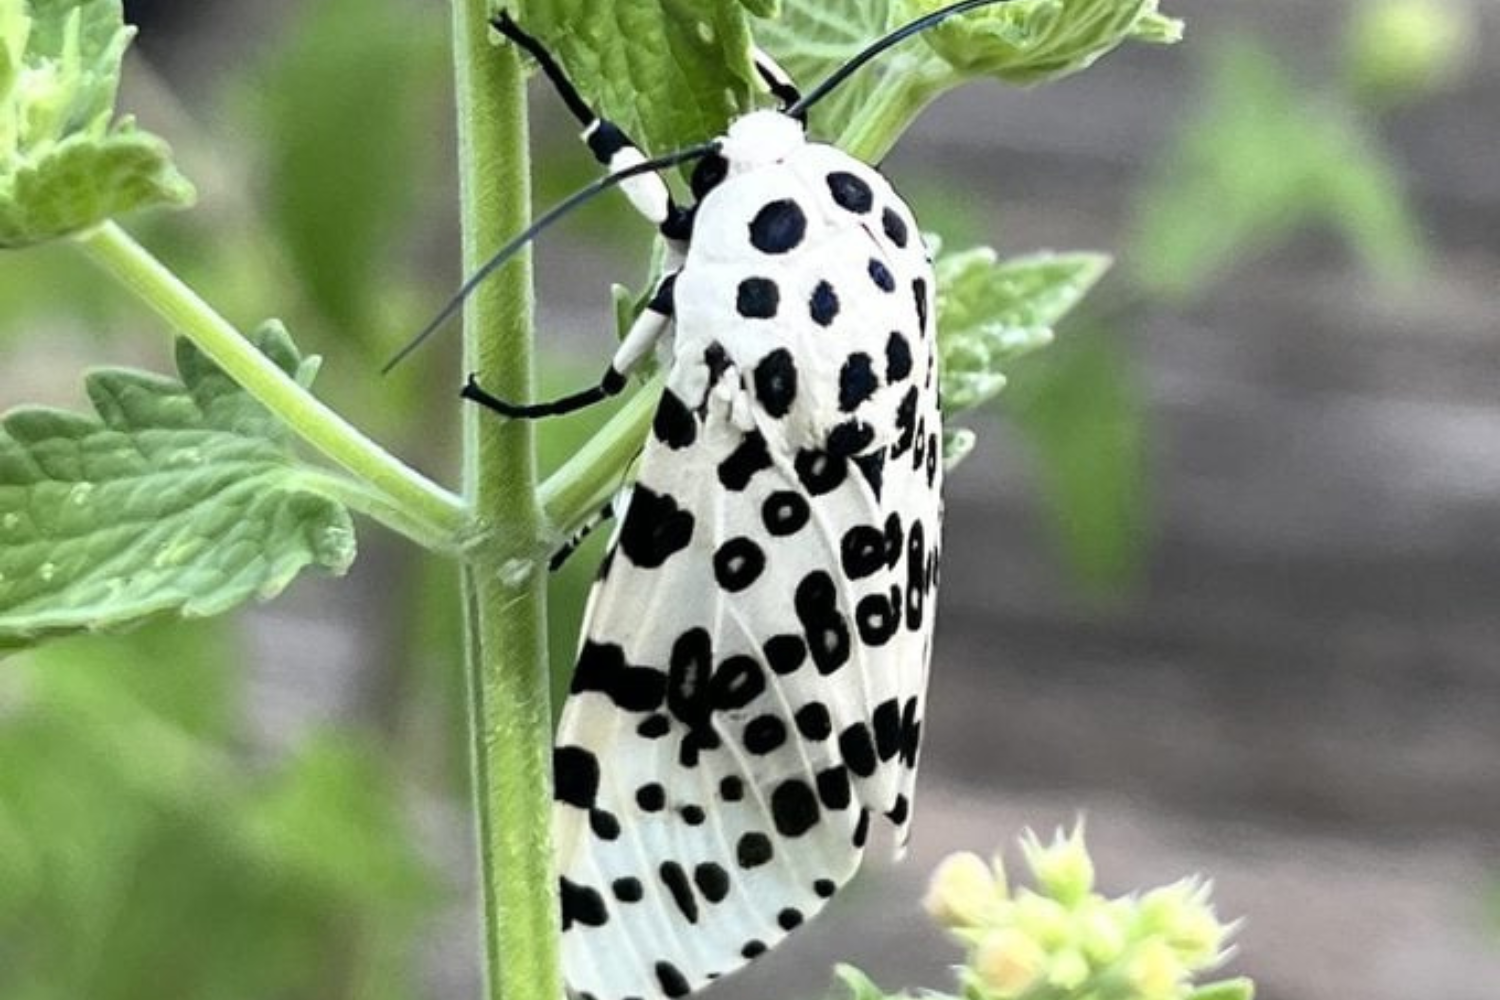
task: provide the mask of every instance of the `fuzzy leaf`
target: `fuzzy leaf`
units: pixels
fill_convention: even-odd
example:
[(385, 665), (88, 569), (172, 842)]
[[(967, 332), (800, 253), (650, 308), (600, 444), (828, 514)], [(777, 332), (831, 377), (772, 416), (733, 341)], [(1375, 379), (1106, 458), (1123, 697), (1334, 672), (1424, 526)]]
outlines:
[[(931, 49), (964, 75), (992, 75), (1011, 83), (1030, 84), (1063, 76), (1085, 69), (1105, 54), (1132, 38), (1148, 42), (1174, 42), (1181, 38), (1181, 22), (1165, 18), (1157, 12), (1158, 0), (1013, 0), (955, 17), (926, 33)], [(909, 13), (919, 15), (943, 7), (943, 0), (905, 0)]]
[(21, 247), (68, 235), (125, 212), (156, 205), (182, 205), (192, 201), (193, 188), (174, 168), (164, 142), (136, 129), (130, 117), (114, 120), (113, 104), (118, 85), (121, 59), (133, 32), (123, 24), (120, 0), (0, 0), (0, 247)]
[(521, 25), (548, 45), (595, 109), (615, 121), (646, 150), (658, 153), (722, 133), (729, 119), (750, 109), (763, 87), (755, 72), (750, 53), (752, 42), (746, 14), (767, 15), (775, 10), (775, 0), (528, 0), (514, 13)]
[(1092, 253), (1038, 254), (1000, 262), (992, 248), (980, 247), (957, 253), (939, 255), (936, 263), (938, 320), (944, 412), (950, 416), (978, 406), (1000, 393), (1007, 381), (1002, 367), (1014, 359), (1052, 342), (1055, 323), (1072, 310), (1109, 268), (1109, 257)]
[[(341, 574), (354, 559), (354, 534), (347, 510), (317, 490), (314, 477), (293, 458), (287, 431), (196, 349), (180, 341), (177, 354), (181, 381), (124, 369), (103, 369), (89, 375), (86, 388), (98, 417), (42, 408), (21, 408), (0, 418), (0, 647), (17, 647), (52, 634), (119, 627), (167, 611), (194, 618), (220, 613), (252, 597), (268, 598), (280, 592), (307, 566)], [(255, 338), (261, 350), (306, 386), (316, 372), (316, 359), (303, 359), (280, 325), (268, 324)]]
[[(870, 43), (897, 25), (900, 5), (892, 0), (784, 0), (781, 17), (756, 25), (756, 37), (800, 86), (809, 89)], [(931, 53), (917, 43), (899, 48), (848, 80), (812, 110), (812, 125), (818, 134), (831, 137), (840, 135), (861, 110), (872, 105), (875, 94), (882, 86), (899, 84), (917, 58), (928, 59)]]

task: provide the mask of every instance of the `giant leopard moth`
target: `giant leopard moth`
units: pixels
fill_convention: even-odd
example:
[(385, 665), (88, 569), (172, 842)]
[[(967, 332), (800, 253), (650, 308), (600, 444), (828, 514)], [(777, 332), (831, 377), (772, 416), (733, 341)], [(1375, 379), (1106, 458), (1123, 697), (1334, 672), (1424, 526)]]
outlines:
[[(806, 136), (806, 110), (876, 54), (951, 15), (1006, 0), (964, 0), (919, 19), (875, 42), (804, 97), (774, 63), (757, 52), (756, 67), (782, 109), (749, 112), (713, 141), (651, 160), (585, 102), (547, 50), (502, 12), (494, 28), (534, 57), (584, 128), (584, 138), (609, 175), (542, 218), (487, 264), (407, 350), (428, 336), (477, 282), (559, 216), (607, 187), (618, 186), (665, 239), (663, 276), (597, 385), (553, 402), (517, 405), (491, 396), (472, 375), (463, 396), (513, 419), (565, 414), (619, 392), (665, 334), (672, 334), (671, 362), (634, 483), (613, 504), (620, 521), (589, 600), (575, 670), (556, 739), (554, 825), (562, 911), (564, 978), (576, 1000), (652, 1000), (684, 996), (750, 962), (820, 910), (858, 868), (875, 817), (893, 823), (898, 851), (907, 842), (929, 664), (940, 545), (942, 458), (932, 264), (911, 211), (876, 168)], [(656, 171), (694, 159), (692, 207), (679, 206)]]

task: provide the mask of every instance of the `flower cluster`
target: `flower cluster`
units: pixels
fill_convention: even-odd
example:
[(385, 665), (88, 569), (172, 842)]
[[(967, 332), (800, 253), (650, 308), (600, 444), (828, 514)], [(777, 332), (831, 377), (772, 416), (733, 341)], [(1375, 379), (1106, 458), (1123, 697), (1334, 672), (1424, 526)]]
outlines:
[(969, 948), (960, 974), (965, 997), (977, 1000), (1249, 1000), (1253, 987), (1243, 979), (1194, 988), (1193, 977), (1218, 965), (1227, 957), (1226, 944), (1235, 927), (1219, 922), (1209, 901), (1210, 884), (1194, 877), (1140, 894), (1111, 899), (1094, 892), (1095, 872), (1080, 827), (1045, 844), (1029, 833), (1021, 844), (1036, 888), (1010, 888), (1001, 861), (988, 864), (971, 853), (956, 854), (946, 859), (935, 872), (924, 905), (931, 916)]

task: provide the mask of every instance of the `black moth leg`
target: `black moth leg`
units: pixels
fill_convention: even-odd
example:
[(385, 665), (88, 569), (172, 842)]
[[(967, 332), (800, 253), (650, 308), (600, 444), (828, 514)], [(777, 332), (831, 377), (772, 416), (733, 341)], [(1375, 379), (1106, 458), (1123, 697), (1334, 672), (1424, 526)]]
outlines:
[(787, 72), (767, 53), (757, 47), (753, 51), (754, 66), (758, 74), (781, 105), (781, 110), (785, 111), (798, 103), (802, 97), (801, 92)]
[[(570, 111), (584, 127), (583, 138), (598, 162), (612, 175), (641, 162), (645, 157), (641, 150), (618, 125), (596, 113), (583, 98), (556, 60), (541, 42), (521, 29), (507, 11), (502, 10), (490, 21), (495, 30), (531, 55), (536, 61)], [(656, 226), (666, 239), (685, 242), (690, 236), (692, 212), (676, 205), (664, 180), (656, 174), (650, 173), (627, 179), (620, 186), (636, 210)]]
[(537, 419), (571, 413), (602, 401), (622, 391), (626, 383), (625, 376), (610, 366), (597, 385), (552, 401), (529, 404), (513, 404), (494, 396), (480, 386), (475, 374), (470, 374), (460, 394), (464, 398), (506, 417), (514, 419)]
[(492, 395), (480, 385), (476, 374), (470, 374), (460, 396), (510, 419), (537, 419), (568, 414), (588, 407), (620, 393), (627, 384), (627, 376), (652, 350), (669, 325), (674, 311), (673, 294), (676, 276), (675, 271), (662, 279), (651, 300), (621, 342), (610, 364), (596, 385), (551, 401), (527, 404), (513, 403)]
[(607, 503), (592, 516), (553, 553), (548, 564), (549, 571), (554, 572), (559, 570), (597, 528), (613, 518), (615, 514), (613, 500)]

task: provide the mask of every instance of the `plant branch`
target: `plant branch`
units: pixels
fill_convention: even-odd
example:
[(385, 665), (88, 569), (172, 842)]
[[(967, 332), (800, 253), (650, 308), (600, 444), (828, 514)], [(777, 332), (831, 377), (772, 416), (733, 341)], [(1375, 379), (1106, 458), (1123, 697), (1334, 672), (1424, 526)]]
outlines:
[(387, 511), (400, 511), (401, 517), (381, 517), (382, 522), (430, 547), (440, 538), (451, 544), (465, 535), (469, 520), (465, 502), (405, 465), (287, 375), (179, 278), (114, 222), (107, 222), (76, 239), (88, 255), (181, 333), (304, 441), (388, 499)]
[[(465, 568), (464, 580), (474, 788), (484, 906), (488, 1000), (559, 1000), (564, 995), (560, 974), (559, 907), (551, 841), (551, 720), (545, 610), (545, 562), (535, 559), (544, 523), (536, 495), (537, 464), (533, 429), (528, 421), (503, 421), (473, 405), (464, 415), (465, 493), (490, 541)], [(526, 227), (529, 217), (530, 187), (524, 74), (514, 50), (492, 45), (485, 0), (452, 0), (465, 273), (473, 274), (508, 238)], [(529, 254), (522, 254), (499, 270), (469, 298), (464, 315), (465, 366), (502, 398), (534, 398), (533, 289)]]

